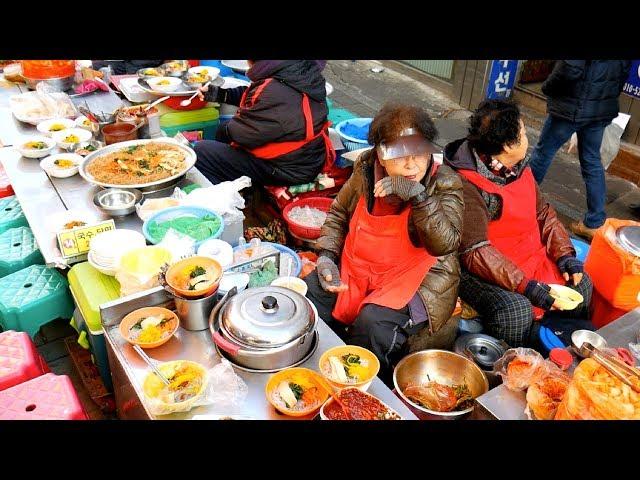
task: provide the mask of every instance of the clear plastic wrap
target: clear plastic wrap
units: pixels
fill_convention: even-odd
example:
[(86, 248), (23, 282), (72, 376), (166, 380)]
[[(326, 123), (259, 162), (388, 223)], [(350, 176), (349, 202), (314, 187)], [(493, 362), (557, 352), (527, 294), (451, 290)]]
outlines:
[(195, 248), (196, 240), (189, 236), (177, 231), (170, 227), (158, 246), (162, 247), (171, 252), (172, 260), (174, 263), (180, 259), (195, 255)]
[(559, 405), (565, 394), (571, 379), (568, 375), (551, 362), (545, 361), (538, 370), (526, 393), (527, 406), (525, 412), (530, 419), (545, 420), (553, 420), (556, 414)]
[(494, 363), (494, 373), (502, 377), (504, 385), (511, 390), (516, 391), (521, 391), (529, 387), (529, 386), (539, 372), (539, 369), (545, 367), (545, 361), (541, 355), (533, 349), (520, 347), (507, 350), (503, 356)]
[[(214, 405), (223, 409), (232, 409), (239, 406), (245, 401), (248, 391), (246, 384), (234, 371), (230, 363), (224, 358), (221, 362), (209, 370), (199, 363), (185, 360), (180, 360), (162, 363), (152, 360), (162, 374), (172, 383), (167, 388), (154, 372), (150, 372), (145, 378), (143, 384), (146, 405), (152, 415), (165, 415), (181, 412), (186, 412), (197, 406)], [(183, 401), (174, 401), (176, 394), (183, 394), (187, 389), (191, 396)]]
[[(611, 374), (595, 360), (588, 358), (581, 362), (575, 370), (571, 381), (564, 397), (558, 408), (555, 420), (640, 420), (640, 394), (634, 391)], [(640, 382), (630, 376), (630, 380), (640, 387)]]
[(36, 87), (36, 91), (24, 93), (10, 97), (9, 101), (11, 110), (14, 115), (19, 121), (36, 125), (43, 121), (55, 118), (73, 118), (77, 116), (78, 112), (67, 94), (58, 92), (51, 92), (49, 87), (42, 81)]

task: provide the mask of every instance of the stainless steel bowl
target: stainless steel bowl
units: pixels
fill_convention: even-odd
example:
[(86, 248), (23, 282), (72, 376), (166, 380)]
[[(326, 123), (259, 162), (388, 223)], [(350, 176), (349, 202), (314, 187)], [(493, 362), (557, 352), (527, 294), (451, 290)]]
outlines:
[(424, 384), (433, 381), (446, 385), (467, 384), (472, 396), (476, 398), (487, 392), (489, 388), (487, 378), (483, 371), (472, 361), (461, 355), (449, 351), (432, 349), (420, 351), (406, 356), (398, 364), (394, 370), (393, 377), (393, 382), (396, 390), (403, 400), (421, 413), (420, 417), (427, 419), (455, 419), (460, 418), (471, 412), (474, 407), (459, 411), (447, 412), (440, 412), (423, 407), (408, 399), (403, 392), (409, 383)]
[(142, 192), (135, 189), (128, 190), (117, 188), (110, 188), (97, 192), (94, 196), (93, 200), (95, 205), (102, 211), (113, 217), (125, 216), (134, 212), (136, 204), (140, 202), (142, 198)]
[(587, 330), (577, 330), (572, 333), (571, 338), (574, 352), (582, 358), (586, 357), (581, 353), (580, 348), (584, 342), (588, 342), (596, 348), (601, 350), (607, 347), (607, 343), (605, 339), (601, 336), (593, 331)]
[(64, 92), (68, 90), (73, 86), (74, 82), (74, 75), (70, 75), (72, 76), (54, 78), (44, 79), (40, 79), (30, 78), (24, 77), (26, 84), (29, 89), (35, 90), (38, 83), (43, 82), (52, 87), (53, 91), (60, 92)]
[[(188, 62), (185, 60), (176, 60), (162, 64), (159, 68), (161, 68), (167, 76), (180, 77), (188, 70), (189, 66)], [(180, 69), (174, 70), (168, 65), (172, 63), (180, 63)]]

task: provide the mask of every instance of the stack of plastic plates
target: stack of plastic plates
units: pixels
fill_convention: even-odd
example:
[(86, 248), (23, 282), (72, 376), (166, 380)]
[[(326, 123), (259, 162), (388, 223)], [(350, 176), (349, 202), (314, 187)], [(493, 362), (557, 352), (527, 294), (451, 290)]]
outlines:
[(143, 235), (136, 231), (124, 229), (116, 229), (99, 234), (91, 240), (90, 249), (88, 256), (88, 260), (91, 265), (103, 274), (114, 276), (118, 269), (121, 256), (134, 249), (146, 246), (146, 241)]

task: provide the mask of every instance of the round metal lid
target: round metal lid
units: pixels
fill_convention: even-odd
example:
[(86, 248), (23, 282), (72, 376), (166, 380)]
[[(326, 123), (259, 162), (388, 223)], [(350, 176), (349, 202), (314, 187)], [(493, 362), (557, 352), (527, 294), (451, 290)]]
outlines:
[(464, 334), (455, 341), (455, 352), (471, 357), (479, 365), (484, 368), (489, 369), (493, 368), (494, 363), (505, 353), (506, 349), (498, 340), (488, 335), (482, 334)]
[(629, 252), (637, 256), (640, 256), (640, 227), (636, 226), (626, 226), (617, 229), (616, 233), (616, 237), (620, 246)]
[(315, 317), (307, 299), (297, 292), (281, 287), (268, 286), (264, 287), (248, 289), (232, 297), (223, 308), (221, 319), (221, 325), (237, 342), (248, 346), (262, 348), (279, 347), (301, 337), (313, 328), (315, 321)]

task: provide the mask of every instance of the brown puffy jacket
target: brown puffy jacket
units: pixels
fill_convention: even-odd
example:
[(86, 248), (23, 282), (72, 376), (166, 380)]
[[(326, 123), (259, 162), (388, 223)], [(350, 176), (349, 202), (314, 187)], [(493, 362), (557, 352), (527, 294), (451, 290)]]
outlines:
[[(461, 180), (449, 167), (441, 166), (433, 177), (426, 176), (423, 182), (426, 188), (426, 200), (412, 204), (411, 221), (408, 226), (410, 238), (415, 246), (423, 246), (432, 255), (438, 257), (437, 261), (424, 278), (418, 292), (427, 310), (429, 318), (429, 328), (421, 331), (433, 336), (444, 326), (454, 310), (457, 298), (459, 281), (459, 263), (456, 255), (462, 232), (463, 195)], [(360, 156), (354, 168), (353, 174), (334, 200), (317, 244), (322, 253), (330, 257), (335, 261), (340, 258), (352, 215), (361, 196), (366, 195), (368, 210), (372, 211), (374, 201), (373, 188), (375, 152), (369, 151)], [(425, 348), (425, 342), (409, 338), (410, 350)]]
[[(493, 246), (488, 239), (488, 225), (491, 220), (487, 206), (481, 194), (481, 190), (465, 178), (461, 176), (464, 192), (464, 229), (460, 249), (460, 261), (463, 267), (471, 273), (489, 283), (497, 285), (509, 291), (523, 292), (529, 279), (520, 268)], [(546, 247), (548, 257), (555, 261), (566, 255), (575, 256), (575, 251), (566, 230), (558, 218), (554, 209), (547, 201), (536, 185), (536, 214), (542, 242)], [(458, 140), (445, 146), (445, 163), (455, 168), (476, 170), (475, 159), (466, 141)]]

